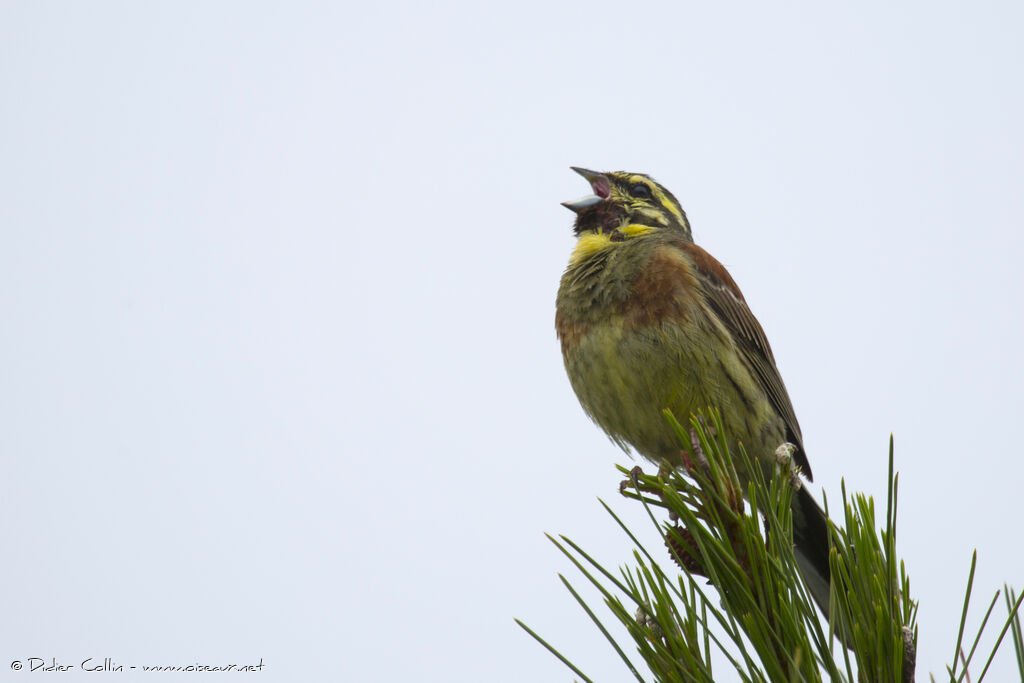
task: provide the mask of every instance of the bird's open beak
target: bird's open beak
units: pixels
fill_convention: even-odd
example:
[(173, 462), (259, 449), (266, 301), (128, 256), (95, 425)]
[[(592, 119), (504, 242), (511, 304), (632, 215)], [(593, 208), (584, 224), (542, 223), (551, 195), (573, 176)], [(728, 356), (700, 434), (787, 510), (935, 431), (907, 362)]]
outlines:
[(596, 205), (610, 196), (610, 183), (607, 177), (601, 173), (578, 167), (571, 167), (571, 169), (580, 175), (590, 183), (594, 193), (571, 201), (563, 202), (562, 205), (578, 214)]

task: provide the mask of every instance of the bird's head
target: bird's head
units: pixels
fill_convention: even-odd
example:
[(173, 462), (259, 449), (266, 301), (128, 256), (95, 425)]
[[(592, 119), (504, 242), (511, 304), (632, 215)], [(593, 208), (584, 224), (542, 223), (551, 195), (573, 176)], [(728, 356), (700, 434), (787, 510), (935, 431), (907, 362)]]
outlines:
[(613, 242), (627, 239), (660, 230), (680, 231), (687, 240), (692, 239), (689, 223), (684, 212), (677, 199), (666, 189), (647, 175), (620, 171), (603, 173), (572, 166), (573, 171), (583, 176), (590, 184), (594, 193), (562, 204), (577, 214), (574, 230), (577, 236), (589, 234), (605, 236)]

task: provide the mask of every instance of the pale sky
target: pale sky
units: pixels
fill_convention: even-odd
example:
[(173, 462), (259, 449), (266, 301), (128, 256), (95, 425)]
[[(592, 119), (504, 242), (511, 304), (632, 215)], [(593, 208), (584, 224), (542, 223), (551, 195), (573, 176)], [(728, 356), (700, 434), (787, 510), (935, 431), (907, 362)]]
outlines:
[[(0, 227), (1, 447), (6, 485), (0, 508), (6, 586), (0, 632), (3, 678), (25, 680), (10, 664), (36, 657), (77, 667), (88, 657), (128, 666), (265, 663), (260, 680), (427, 681), (569, 681), (573, 675), (513, 623), (524, 619), (599, 682), (632, 678), (556, 577), (579, 577), (542, 534), (565, 533), (613, 568), (630, 560), (631, 547), (595, 499), (602, 497), (658, 544), (640, 508), (618, 497), (615, 463), (632, 464), (583, 414), (565, 377), (553, 328), (555, 290), (573, 243), (572, 214), (558, 204), (588, 192), (569, 165), (650, 173), (673, 191), (689, 214), (696, 240), (729, 268), (768, 334), (803, 430), (817, 493), (838, 501), (840, 481), (883, 502), (889, 433), (901, 478), (899, 547), (920, 605), (919, 680), (950, 663), (972, 549), (980, 554), (970, 631), (1003, 581), (1024, 590), (1024, 553), (1020, 542), (1024, 349), (1024, 7), (1019, 3), (685, 3), (526, 2), (501, 6), (485, 3), (4, 3), (0, 8)], [(1012, 651), (1005, 645), (989, 681), (1014, 675)]]

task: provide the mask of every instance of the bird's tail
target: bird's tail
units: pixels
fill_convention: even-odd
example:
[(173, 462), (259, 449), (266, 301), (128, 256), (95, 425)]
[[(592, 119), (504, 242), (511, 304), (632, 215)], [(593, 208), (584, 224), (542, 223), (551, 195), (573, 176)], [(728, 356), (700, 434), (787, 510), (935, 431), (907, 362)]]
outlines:
[(827, 523), (825, 513), (805, 487), (801, 487), (794, 492), (793, 504), (793, 534), (797, 564), (812, 597), (827, 620), (829, 616), (830, 582), (829, 553), (829, 541)]

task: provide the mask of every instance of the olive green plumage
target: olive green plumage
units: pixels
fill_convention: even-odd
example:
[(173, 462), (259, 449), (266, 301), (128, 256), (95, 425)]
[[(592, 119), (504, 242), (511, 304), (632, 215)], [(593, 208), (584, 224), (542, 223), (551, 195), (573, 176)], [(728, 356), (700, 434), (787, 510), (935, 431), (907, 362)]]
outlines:
[[(692, 242), (689, 223), (676, 198), (648, 176), (623, 172), (603, 173), (574, 168), (591, 183), (595, 195), (564, 204), (578, 214), (575, 229), (578, 239), (557, 294), (556, 325), (568, 377), (585, 411), (621, 448), (631, 447), (653, 462), (681, 462), (680, 445), (661, 412), (667, 408), (685, 423), (691, 414), (718, 407), (726, 433), (765, 466), (770, 477), (776, 448), (787, 441), (796, 446), (795, 459), (805, 477), (811, 476), (797, 419), (763, 331), (728, 272), (716, 259)], [(794, 495), (794, 537), (799, 565), (816, 600), (827, 615), (828, 601), (828, 543), (824, 514), (803, 487)]]
[[(589, 332), (564, 351), (564, 362), (570, 382), (586, 412), (621, 446), (631, 445), (641, 454), (653, 460), (679, 461), (679, 444), (660, 411), (665, 407), (684, 420), (692, 413), (705, 412), (709, 406), (722, 406), (727, 433), (746, 444), (773, 444), (771, 450), (787, 440), (785, 424), (772, 407), (765, 393), (751, 387), (752, 371), (733, 343), (729, 332), (699, 297), (690, 297), (682, 316), (651, 321), (643, 325), (631, 325), (622, 309), (639, 298), (630, 291), (638, 273), (651, 262), (658, 250), (674, 250), (671, 237), (662, 233), (626, 241), (599, 260), (602, 267), (594, 268), (593, 259), (570, 266), (563, 276), (556, 303), (560, 315), (589, 323)], [(731, 410), (732, 406), (742, 406), (744, 410)]]

